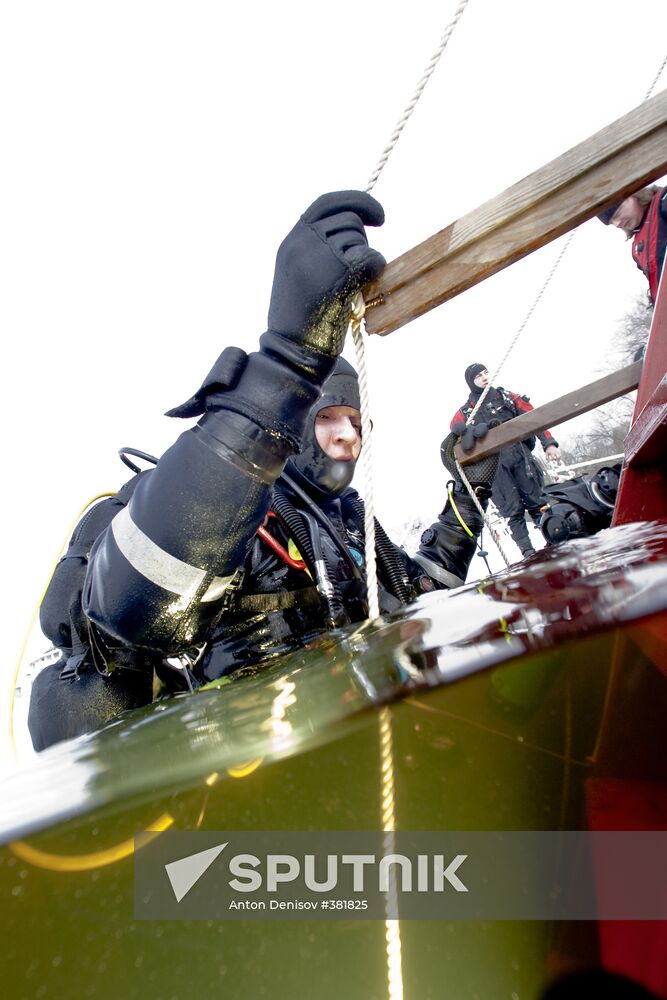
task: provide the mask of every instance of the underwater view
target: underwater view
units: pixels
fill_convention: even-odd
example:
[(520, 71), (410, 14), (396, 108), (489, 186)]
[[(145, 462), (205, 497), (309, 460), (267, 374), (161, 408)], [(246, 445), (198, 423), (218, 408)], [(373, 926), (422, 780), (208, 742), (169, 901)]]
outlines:
[(667, 830), (667, 738), (664, 721), (667, 710), (667, 527), (633, 523), (542, 551), (519, 567), (455, 591), (426, 595), (398, 616), (327, 634), (307, 648), (240, 676), (124, 714), (97, 733), (63, 743), (25, 761), (2, 785), (3, 992), (10, 997), (138, 997), (260, 996), (376, 997), (535, 998), (560, 971), (601, 963), (657, 990), (665, 986), (663, 924), (621, 921), (296, 919), (172, 920), (136, 918), (133, 869), (141, 849), (132, 838), (142, 831), (342, 831), (486, 831)]

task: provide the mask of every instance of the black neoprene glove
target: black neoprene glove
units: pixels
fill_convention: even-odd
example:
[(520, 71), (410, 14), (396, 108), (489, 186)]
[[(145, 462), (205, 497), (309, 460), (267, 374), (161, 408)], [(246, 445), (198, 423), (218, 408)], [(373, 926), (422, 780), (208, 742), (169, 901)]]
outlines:
[(226, 348), (197, 392), (187, 402), (168, 412), (172, 416), (190, 417), (223, 410), (238, 413), (285, 442), (290, 451), (298, 450), (305, 418), (343, 347), (354, 294), (382, 272), (385, 262), (381, 254), (369, 246), (364, 227), (384, 223), (384, 210), (372, 196), (359, 190), (328, 193), (314, 201), (281, 244), (277, 254), (268, 320), (268, 330), (260, 337), (260, 350), (248, 356), (237, 348)]
[[(459, 440), (462, 450), (467, 453), (472, 452), (476, 440), (483, 438), (488, 432), (490, 425), (486, 423), (472, 424), (467, 425), (462, 421), (458, 421), (452, 425), (452, 430)], [(497, 425), (497, 420), (494, 425)]]
[(309, 354), (334, 359), (342, 352), (354, 294), (364, 285), (379, 276), (386, 262), (381, 254), (369, 246), (364, 227), (383, 225), (384, 213), (380, 204), (369, 194), (357, 190), (324, 194), (309, 207), (282, 243), (278, 251), (268, 318), (268, 330), (260, 340), (261, 349), (270, 351), (301, 367)]

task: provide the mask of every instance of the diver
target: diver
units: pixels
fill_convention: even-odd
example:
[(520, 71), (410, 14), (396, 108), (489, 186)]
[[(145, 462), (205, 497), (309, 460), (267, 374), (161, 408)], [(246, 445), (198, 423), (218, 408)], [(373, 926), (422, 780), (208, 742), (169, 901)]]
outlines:
[(591, 476), (580, 477), (544, 487), (541, 511), (540, 529), (548, 546), (572, 539), (587, 537), (611, 526), (621, 474), (621, 464), (601, 467)]
[[(358, 380), (354, 369), (341, 357), (354, 294), (383, 271), (384, 258), (368, 244), (365, 226), (381, 226), (385, 216), (379, 203), (367, 193), (348, 191), (323, 195), (308, 208), (278, 249), (266, 332), (259, 339), (259, 350), (250, 354), (232, 346), (225, 349), (196, 393), (168, 415), (200, 418), (162, 456), (154, 467), (141, 473), (82, 522), (53, 578), (42, 609), (42, 629), (63, 652), (63, 658), (35, 678), (28, 721), (35, 749), (98, 728), (121, 710), (147, 704), (153, 699), (154, 676), (169, 688), (177, 674), (188, 690), (222, 676), (238, 677), (266, 660), (306, 644), (328, 630), (366, 619), (368, 612), (364, 558), (364, 504), (350, 486), (361, 447)], [(453, 455), (454, 433), (444, 443), (444, 459), (456, 484), (457, 508), (470, 530), (466, 532), (449, 504), (423, 535), (414, 558), (395, 546), (376, 522), (380, 613), (391, 613), (427, 590), (457, 587), (464, 582), (481, 526), (481, 518), (457, 476)], [(483, 507), (487, 503), (498, 460), (494, 458), (467, 466), (468, 477)]]
[[(529, 514), (534, 522), (539, 525), (544, 478), (541, 469), (532, 453), (535, 446), (535, 437), (524, 440), (501, 449), (497, 471), (493, 484), (492, 499), (501, 516), (508, 519), (510, 532), (523, 557), (531, 555), (535, 550), (530, 540), (525, 515)], [(497, 425), (533, 409), (528, 398), (508, 391), (501, 387), (491, 387), (472, 423), (477, 428)], [(464, 435), (466, 423), (490, 380), (486, 366), (478, 363), (467, 366), (464, 376), (470, 392), (467, 402), (457, 411), (450, 424), (451, 430)], [(538, 435), (548, 461), (556, 462), (561, 458), (558, 443), (548, 429)]]

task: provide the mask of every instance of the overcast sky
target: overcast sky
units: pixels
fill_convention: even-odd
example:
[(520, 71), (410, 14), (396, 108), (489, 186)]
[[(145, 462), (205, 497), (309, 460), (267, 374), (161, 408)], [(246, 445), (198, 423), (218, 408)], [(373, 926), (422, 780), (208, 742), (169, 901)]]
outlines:
[[(185, 426), (161, 414), (193, 393), (223, 347), (233, 343), (250, 350), (264, 328), (276, 247), (303, 209), (323, 191), (364, 186), (457, 6), (456, 1), (228, 3), (197, 0), (24, 1), (4, 4), (0, 16), (2, 293), (4, 449), (5, 676), (10, 673), (22, 636), (75, 513), (92, 495), (118, 488), (129, 476), (116, 451), (127, 444), (159, 455)], [(386, 209), (387, 224), (371, 238), (390, 260), (640, 104), (667, 51), (667, 4), (662, 0), (559, 0), (472, 0), (374, 192)], [(465, 395), (463, 369), (476, 360), (494, 369), (535, 297), (560, 248), (557, 242), (387, 338), (371, 338), (369, 356), (378, 514), (391, 532), (415, 513), (434, 517), (442, 505), (445, 477), (438, 446)], [(583, 226), (498, 381), (540, 404), (596, 378), (618, 321), (645, 286), (621, 234), (593, 220)]]

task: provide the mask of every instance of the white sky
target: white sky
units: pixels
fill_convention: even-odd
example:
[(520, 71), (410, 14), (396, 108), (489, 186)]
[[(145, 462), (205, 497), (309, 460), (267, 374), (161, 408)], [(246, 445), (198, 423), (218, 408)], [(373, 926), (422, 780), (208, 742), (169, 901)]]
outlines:
[[(159, 455), (185, 426), (161, 415), (194, 391), (223, 347), (232, 343), (251, 350), (264, 327), (277, 245), (309, 202), (323, 191), (364, 186), (457, 6), (456, 0), (298, 2), (238, 4), (200, 0), (25, 0), (3, 5), (0, 17), (1, 226), (4, 448), (4, 676), (10, 675), (23, 634), (72, 520), (89, 498), (130, 478), (116, 451), (127, 444)], [(388, 221), (372, 240), (390, 260), (641, 103), (667, 51), (667, 4), (662, 0), (505, 0), (472, 0), (374, 192), (385, 208)], [(438, 449), (453, 413), (465, 399), (464, 367), (479, 360), (494, 370), (561, 248), (558, 242), (387, 338), (371, 338), (369, 350), (378, 515), (391, 531), (416, 513), (434, 517), (442, 506), (445, 477)], [(499, 380), (539, 404), (596, 378), (615, 325), (645, 285), (620, 234), (593, 220), (583, 226)], [(654, 92), (667, 87), (666, 72)]]

